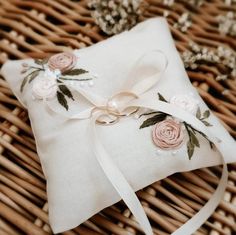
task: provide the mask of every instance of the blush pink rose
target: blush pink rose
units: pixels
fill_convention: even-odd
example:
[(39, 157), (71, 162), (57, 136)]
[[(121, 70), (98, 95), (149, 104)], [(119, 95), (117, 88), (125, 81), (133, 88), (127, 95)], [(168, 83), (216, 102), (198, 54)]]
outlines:
[(68, 52), (64, 52), (51, 56), (48, 61), (48, 65), (51, 70), (55, 70), (57, 69), (63, 72), (67, 71), (71, 69), (75, 66), (77, 61), (77, 57), (72, 53)]
[(152, 137), (153, 141), (157, 147), (161, 148), (166, 150), (173, 149), (180, 147), (183, 142), (184, 138), (184, 134), (182, 128), (181, 123), (178, 122), (172, 119), (167, 119), (165, 120), (160, 122), (155, 125), (152, 133)]

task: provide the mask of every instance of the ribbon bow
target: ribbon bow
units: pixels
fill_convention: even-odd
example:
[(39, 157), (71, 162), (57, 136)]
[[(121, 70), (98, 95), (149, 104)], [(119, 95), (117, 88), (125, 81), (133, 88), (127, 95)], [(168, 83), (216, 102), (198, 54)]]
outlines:
[[(95, 156), (108, 179), (136, 218), (146, 235), (153, 235), (152, 229), (144, 210), (135, 193), (121, 172), (110, 157), (102, 144), (99, 140), (96, 129), (97, 125), (109, 125), (117, 123), (121, 118), (130, 116), (136, 112), (140, 108), (146, 108), (166, 113), (176, 117), (190, 124), (207, 136), (215, 145), (219, 150), (219, 143), (212, 133), (193, 115), (177, 107), (165, 102), (154, 100), (152, 95), (148, 92), (156, 85), (168, 66), (168, 60), (163, 52), (157, 50), (146, 54), (140, 58), (136, 64), (134, 71), (139, 67), (140, 63), (142, 64), (146, 56), (154, 62), (155, 58), (160, 59), (157, 55), (161, 55), (164, 60), (164, 64), (161, 69), (156, 66), (161, 64), (159, 60), (152, 68), (153, 73), (143, 77), (137, 81), (137, 77), (133, 74), (130, 74), (129, 78), (122, 89), (108, 100), (79, 88), (72, 88), (74, 89), (91, 103), (91, 107), (74, 115), (69, 115), (59, 114), (67, 117), (69, 119), (90, 119), (90, 124), (91, 140)], [(219, 203), (224, 193), (227, 184), (228, 170), (222, 155), (223, 171), (222, 176), (216, 190), (209, 201), (204, 205), (200, 211), (185, 224), (173, 233), (175, 235), (186, 235), (194, 233), (207, 219), (213, 212)], [(59, 113), (49, 106), (48, 102), (44, 100), (50, 109), (57, 113)], [(154, 59), (150, 56), (154, 54)]]

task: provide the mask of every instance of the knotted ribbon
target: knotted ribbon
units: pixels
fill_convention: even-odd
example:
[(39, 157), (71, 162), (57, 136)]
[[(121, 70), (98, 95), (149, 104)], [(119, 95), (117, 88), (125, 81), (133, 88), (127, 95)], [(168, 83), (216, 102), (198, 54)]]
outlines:
[[(199, 120), (193, 115), (182, 109), (162, 101), (154, 100), (152, 95), (149, 91), (156, 86), (164, 73), (168, 64), (168, 61), (163, 52), (157, 50), (144, 55), (138, 61), (135, 66), (135, 70), (136, 66), (140, 64), (145, 56), (152, 54), (161, 55), (164, 60), (164, 64), (161, 69), (156, 67), (154, 74), (148, 75), (137, 81), (135, 76), (131, 75), (122, 89), (109, 99), (105, 99), (86, 90), (79, 88), (71, 87), (77, 92), (89, 101), (91, 105), (89, 108), (74, 115), (61, 114), (52, 107), (47, 100), (43, 100), (49, 109), (69, 119), (69, 120), (74, 119), (80, 120), (85, 119), (90, 119), (90, 126), (91, 140), (95, 156), (105, 174), (117, 192), (124, 201), (139, 223), (146, 235), (153, 235), (152, 229), (144, 210), (134, 191), (127, 181), (124, 176), (115, 164), (100, 141), (97, 135), (97, 125), (107, 125), (114, 124), (120, 120), (121, 118), (128, 117), (134, 113), (140, 108), (146, 108), (156, 111), (160, 111), (175, 117), (188, 123), (198, 130), (205, 134), (210, 141), (213, 142), (220, 152), (220, 145), (218, 141), (218, 137), (213, 135), (209, 129)], [(222, 175), (217, 188), (208, 202), (203, 206), (199, 212), (173, 233), (173, 235), (189, 235), (195, 232), (208, 218), (214, 211), (219, 203), (224, 193), (227, 183), (228, 173), (227, 166), (224, 160), (224, 157), (221, 153), (223, 168)], [(64, 81), (60, 81), (67, 85)]]

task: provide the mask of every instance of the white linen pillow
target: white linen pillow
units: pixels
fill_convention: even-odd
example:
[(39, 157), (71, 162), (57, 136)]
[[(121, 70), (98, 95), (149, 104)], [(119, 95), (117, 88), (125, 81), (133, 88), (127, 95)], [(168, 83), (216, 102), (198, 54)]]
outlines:
[[(109, 155), (134, 191), (138, 190), (170, 175), (177, 172), (189, 171), (194, 169), (222, 164), (220, 151), (227, 163), (236, 162), (236, 145), (234, 141), (215, 116), (208, 112), (208, 108), (190, 82), (188, 78), (169, 31), (166, 21), (161, 18), (154, 18), (141, 23), (129, 31), (113, 37), (87, 48), (73, 51), (73, 56), (69, 53), (61, 56), (67, 64), (60, 63), (60, 58), (49, 59), (44, 65), (40, 65), (44, 61), (25, 60), (11, 61), (5, 62), (1, 72), (8, 82), (15, 95), (28, 110), (37, 146), (37, 150), (47, 182), (47, 190), (49, 205), (49, 217), (52, 228), (55, 233), (62, 232), (77, 226), (104, 208), (116, 203), (121, 198), (107, 177), (107, 172), (103, 170), (94, 153), (94, 143), (101, 142)], [(144, 115), (140, 118), (136, 116), (150, 111), (142, 108), (132, 116), (125, 118), (121, 117), (116, 124), (104, 126), (95, 124), (99, 140), (88, 131), (94, 118), (91, 117), (79, 120), (78, 113), (92, 106), (79, 92), (96, 98), (100, 101), (107, 100), (119, 91), (125, 82), (130, 79), (134, 83), (153, 74), (154, 62), (162, 73), (155, 75), (160, 77), (158, 82), (149, 89), (141, 92), (137, 95), (146, 104), (148, 99), (152, 98), (149, 108), (159, 105), (161, 112), (150, 115)], [(207, 130), (218, 140), (217, 149), (210, 146), (211, 142), (195, 129), (187, 122), (187, 130), (178, 114), (182, 110), (190, 120), (192, 116), (202, 118)], [(52, 80), (63, 75), (55, 68), (62, 68), (66, 66), (63, 76), (69, 79), (90, 80), (86, 81), (61, 81), (55, 86)], [(129, 100), (135, 93), (132, 87), (130, 92), (120, 94), (130, 101), (133, 107), (139, 101), (138, 99)], [(59, 102), (55, 95), (60, 85), (66, 85), (71, 92), (60, 90)], [(168, 104), (174, 112), (166, 117), (163, 111)], [(33, 82), (26, 82), (22, 90), (22, 82), (28, 73)], [(109, 117), (116, 120), (116, 106), (112, 106), (115, 114), (111, 111)], [(28, 70), (30, 65), (40, 68), (46, 68), (47, 72), (32, 68)], [(40, 82), (46, 78), (53, 79), (44, 83), (44, 91)], [(187, 149), (190, 134), (193, 144)], [(141, 124), (146, 125), (149, 120), (150, 126), (140, 129)], [(168, 62), (166, 69), (164, 69), (165, 56)], [(102, 122), (105, 118), (99, 116), (98, 121)], [(156, 61), (152, 55), (158, 55)], [(68, 73), (68, 70), (78, 74)], [(117, 96), (111, 101), (117, 101)], [(153, 119), (153, 115), (160, 115)], [(146, 87), (144, 82), (141, 88)], [(177, 115), (177, 119), (172, 117)]]

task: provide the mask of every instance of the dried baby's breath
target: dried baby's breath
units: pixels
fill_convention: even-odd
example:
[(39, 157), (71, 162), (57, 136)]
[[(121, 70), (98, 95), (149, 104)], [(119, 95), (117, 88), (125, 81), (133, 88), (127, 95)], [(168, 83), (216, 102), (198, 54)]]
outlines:
[(116, 34), (129, 29), (137, 23), (138, 19), (142, 12), (144, 8), (144, 2), (141, 0), (90, 0), (89, 6), (92, 10), (92, 16), (100, 27), (105, 33), (109, 35)]
[(225, 35), (236, 36), (236, 14), (234, 12), (229, 11), (226, 15), (218, 15), (217, 18), (219, 24), (218, 28), (220, 33)]
[(206, 47), (200, 46), (195, 43), (191, 42), (189, 46), (190, 50), (185, 51), (181, 54), (185, 67), (185, 68), (196, 69), (200, 66), (198, 65), (207, 64), (220, 64), (224, 66), (226, 70), (224, 73), (220, 74), (216, 77), (216, 80), (224, 80), (230, 77), (236, 78), (236, 52), (231, 49), (227, 47), (221, 46), (220, 46), (215, 49), (210, 49)]

